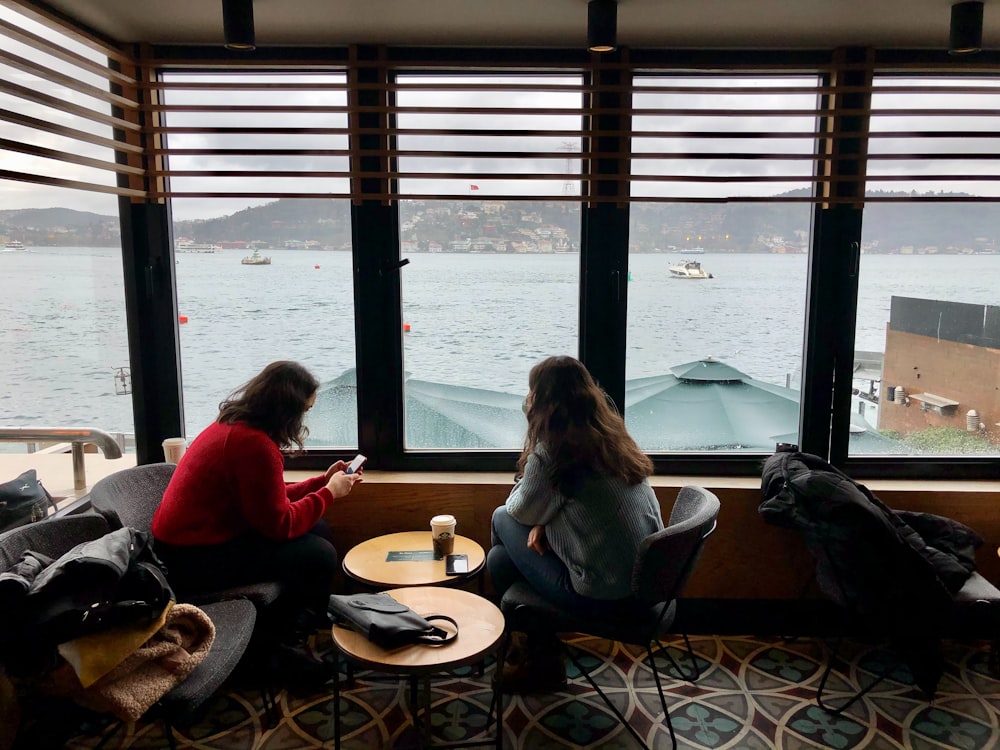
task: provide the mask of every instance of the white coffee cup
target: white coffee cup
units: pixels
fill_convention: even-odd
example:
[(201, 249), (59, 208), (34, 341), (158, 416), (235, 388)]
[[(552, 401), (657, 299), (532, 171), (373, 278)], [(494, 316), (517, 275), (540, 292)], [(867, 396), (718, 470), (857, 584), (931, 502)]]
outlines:
[(164, 453), (165, 461), (172, 464), (178, 464), (186, 449), (186, 440), (181, 437), (172, 437), (163, 440), (162, 445)]
[(437, 515), (432, 518), (430, 523), (432, 535), (432, 542), (435, 559), (441, 559), (447, 555), (452, 554), (454, 550), (454, 541), (456, 526), (456, 518), (452, 515)]

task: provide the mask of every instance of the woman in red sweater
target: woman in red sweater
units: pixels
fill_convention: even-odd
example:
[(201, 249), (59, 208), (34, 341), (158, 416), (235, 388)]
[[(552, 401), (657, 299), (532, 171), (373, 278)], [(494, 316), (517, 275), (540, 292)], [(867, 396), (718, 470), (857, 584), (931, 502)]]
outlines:
[(308, 431), (303, 422), (306, 411), (315, 403), (319, 383), (307, 369), (295, 362), (281, 361), (272, 363), (221, 403), (218, 419), (197, 436), (177, 466), (151, 524), (157, 553), (166, 565), (171, 585), (181, 594), (212, 591), (249, 583), (279, 580), (283, 585), (283, 599), (266, 609), (271, 632), (278, 642), (302, 653), (302, 640), (322, 621), (339, 561), (323, 514), (362, 480), (361, 473), (345, 474), (346, 462), (336, 461), (325, 473), (297, 483), (285, 483), (283, 450), (301, 450)]

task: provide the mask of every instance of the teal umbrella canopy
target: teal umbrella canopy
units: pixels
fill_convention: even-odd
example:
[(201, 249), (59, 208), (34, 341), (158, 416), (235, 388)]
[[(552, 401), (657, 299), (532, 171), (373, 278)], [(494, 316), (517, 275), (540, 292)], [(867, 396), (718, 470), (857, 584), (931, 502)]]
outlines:
[[(524, 440), (526, 421), (522, 408), (524, 395), (422, 381), (407, 377), (405, 384), (406, 412), (406, 446), (413, 449), (521, 449)], [(357, 446), (357, 395), (356, 372), (352, 367), (337, 378), (321, 385), (316, 403), (307, 416), (310, 435), (306, 445)]]
[[(625, 396), (625, 420), (630, 433), (645, 451), (722, 451), (773, 452), (777, 442), (798, 443), (799, 405), (800, 391), (756, 380), (735, 368), (711, 357), (671, 368), (670, 373), (627, 381)], [(527, 424), (522, 410), (523, 395), (406, 378), (405, 386), (406, 410), (406, 446), (412, 449), (521, 449)], [(310, 445), (356, 446), (356, 386), (354, 369), (321, 386), (315, 407), (309, 412)], [(851, 453), (911, 453), (905, 447), (881, 435), (859, 415), (852, 414)]]
[(626, 382), (625, 417), (629, 432), (645, 450), (691, 451), (719, 450), (774, 451), (774, 442), (769, 435), (798, 429), (799, 395), (797, 391), (755, 380), (729, 365), (710, 358), (671, 368), (671, 373)]

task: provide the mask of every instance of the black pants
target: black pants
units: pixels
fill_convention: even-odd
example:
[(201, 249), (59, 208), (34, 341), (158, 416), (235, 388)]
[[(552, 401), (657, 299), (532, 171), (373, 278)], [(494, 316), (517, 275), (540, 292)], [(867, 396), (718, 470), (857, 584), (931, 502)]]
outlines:
[(298, 626), (312, 618), (312, 628), (325, 613), (339, 563), (329, 526), (321, 519), (309, 533), (294, 539), (282, 541), (272, 540), (253, 532), (221, 544), (200, 546), (178, 546), (156, 541), (153, 548), (167, 568), (167, 577), (179, 599), (241, 585), (269, 581), (282, 583), (283, 595), (262, 614), (276, 637), (290, 637)]

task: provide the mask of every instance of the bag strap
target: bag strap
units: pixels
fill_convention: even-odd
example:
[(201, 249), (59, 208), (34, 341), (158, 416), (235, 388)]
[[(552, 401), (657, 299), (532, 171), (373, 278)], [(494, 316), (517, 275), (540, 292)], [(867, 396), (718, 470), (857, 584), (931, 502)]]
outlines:
[(418, 636), (417, 642), (422, 643), (436, 645), (442, 645), (457, 639), (459, 627), (455, 619), (449, 616), (437, 614), (423, 616), (426, 621), (445, 621), (451, 623), (454, 627), (454, 632), (449, 632), (440, 628), (434, 627), (431, 633)]

